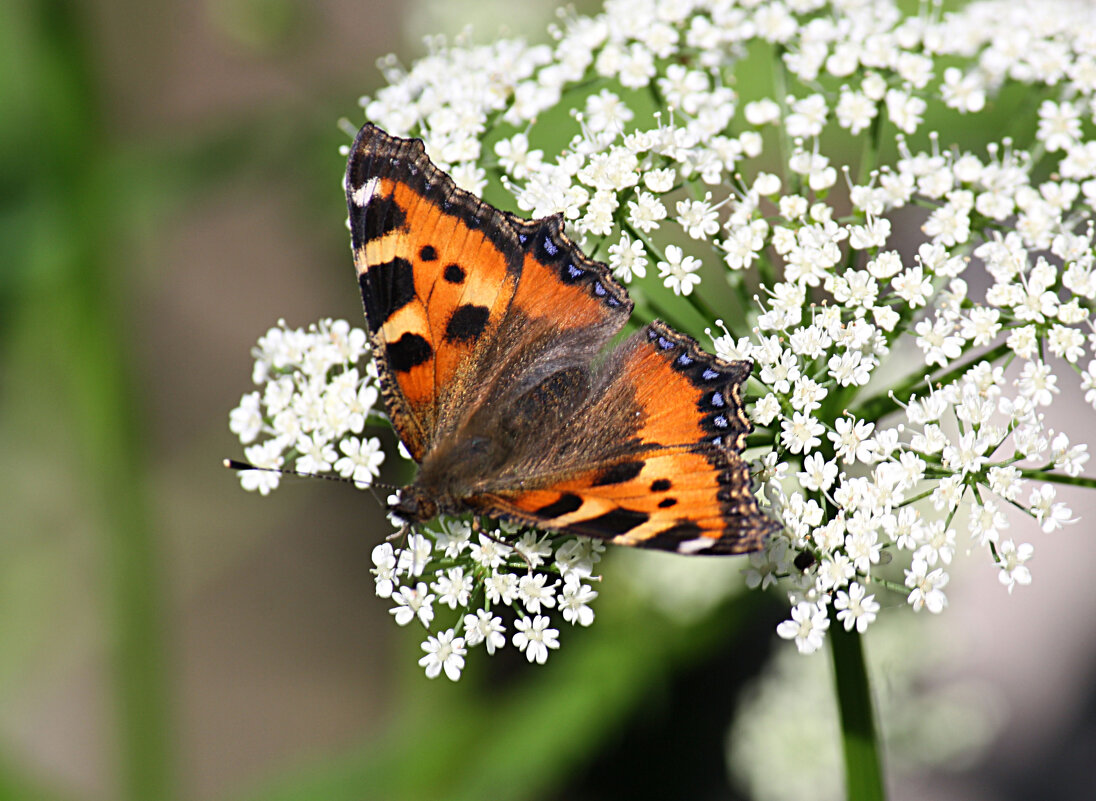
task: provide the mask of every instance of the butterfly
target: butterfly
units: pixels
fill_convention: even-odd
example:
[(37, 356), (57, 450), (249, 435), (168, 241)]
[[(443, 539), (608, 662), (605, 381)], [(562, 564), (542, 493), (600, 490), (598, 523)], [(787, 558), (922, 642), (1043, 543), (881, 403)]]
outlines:
[(422, 524), (438, 515), (472, 514), (629, 545), (687, 553), (732, 554), (757, 550), (779, 525), (759, 511), (742, 453), (750, 427), (739, 391), (753, 369), (750, 361), (726, 361), (705, 353), (693, 339), (656, 320), (614, 346), (609, 343), (628, 321), (634, 304), (604, 264), (590, 259), (563, 233), (563, 214), (531, 220), (494, 208), (463, 189), (428, 159), (422, 141), (395, 137), (368, 123), (358, 133), (349, 156), (345, 181), (354, 259), (384, 403), (391, 423), (420, 469), (412, 483), (402, 489), (389, 511), (410, 524)]

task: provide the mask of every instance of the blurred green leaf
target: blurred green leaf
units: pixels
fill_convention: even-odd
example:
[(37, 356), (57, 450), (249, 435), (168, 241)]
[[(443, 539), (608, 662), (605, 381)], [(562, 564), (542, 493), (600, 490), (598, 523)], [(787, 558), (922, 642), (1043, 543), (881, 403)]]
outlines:
[[(732, 639), (770, 599), (750, 592), (735, 599), (691, 626), (681, 626), (652, 613), (634, 597), (601, 608), (594, 633), (567, 629), (562, 649), (549, 657), (548, 665), (521, 670), (512, 687), (466, 685), (479, 678), (472, 667), (457, 686), (441, 680), (429, 684), (417, 671), (409, 671), (398, 720), (381, 739), (350, 748), (344, 755), (262, 781), (259, 789), (239, 797), (243, 801), (299, 801), (322, 798), (326, 801), (445, 799), (449, 801), (514, 801), (542, 797), (595, 757), (606, 738), (616, 732), (632, 710), (650, 701), (677, 670), (698, 660), (720, 643)], [(483, 656), (472, 651), (470, 663)]]

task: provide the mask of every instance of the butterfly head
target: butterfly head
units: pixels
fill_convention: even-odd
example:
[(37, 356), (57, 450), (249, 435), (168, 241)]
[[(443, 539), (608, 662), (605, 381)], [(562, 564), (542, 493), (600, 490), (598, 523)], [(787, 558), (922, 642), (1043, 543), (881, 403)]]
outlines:
[(438, 505), (432, 496), (415, 483), (400, 490), (397, 501), (393, 504), (389, 505), (388, 510), (407, 522), (413, 524), (423, 523), (432, 519), (439, 514)]

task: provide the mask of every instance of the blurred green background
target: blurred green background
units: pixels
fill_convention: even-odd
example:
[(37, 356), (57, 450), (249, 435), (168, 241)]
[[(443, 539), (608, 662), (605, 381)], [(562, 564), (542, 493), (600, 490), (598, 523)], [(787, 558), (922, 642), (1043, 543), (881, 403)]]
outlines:
[[(357, 98), (380, 85), (375, 59), (394, 51), (406, 62), (425, 51), (420, 36), (477, 22), (484, 41), (500, 27), (541, 39), (553, 2), (214, 0), (195, 2), (15, 0), (0, 6), (0, 656), (0, 799), (434, 799), (733, 798), (726, 767), (727, 733), (742, 684), (763, 670), (782, 611), (778, 601), (755, 595), (711, 609), (685, 597), (679, 610), (654, 608), (643, 595), (652, 563), (680, 573), (673, 556), (614, 554), (607, 569), (634, 579), (605, 582), (592, 631), (562, 631), (563, 648), (542, 668), (473, 651), (461, 684), (426, 680), (417, 666), (418, 638), (391, 625), (385, 602), (374, 597), (368, 554), (387, 531), (373, 497), (324, 482), (288, 481), (269, 499), (245, 494), (219, 460), (241, 453), (227, 426), (227, 413), (250, 388), (251, 346), (281, 316), (293, 327), (327, 316), (361, 320), (344, 225), (340, 116), (361, 122)], [(1039, 562), (1060, 582), (1039, 582), (1012, 603), (1024, 624), (1006, 637), (990, 636), (977, 616), (977, 587), (1001, 600), (992, 572), (972, 580), (971, 613), (950, 618), (958, 670), (992, 682), (1020, 719), (997, 743), (1012, 760), (1004, 776), (985, 762), (896, 785), (896, 796), (1005, 797), (1041, 776), (1038, 766), (1092, 728), (1093, 594), (1062, 592), (1086, 581), (1075, 551)], [(1073, 633), (1041, 631), (1051, 609), (1073, 611)], [(678, 584), (727, 571), (707, 563)]]

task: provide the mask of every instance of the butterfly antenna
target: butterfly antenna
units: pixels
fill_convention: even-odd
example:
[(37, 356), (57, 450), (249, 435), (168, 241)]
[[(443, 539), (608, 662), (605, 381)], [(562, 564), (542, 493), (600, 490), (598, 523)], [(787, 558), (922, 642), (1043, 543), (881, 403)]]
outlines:
[(373, 488), (373, 483), (358, 481), (352, 478), (325, 474), (305, 472), (281, 468), (263, 467), (239, 460), (225, 458), (223, 462), (224, 467), (234, 470), (255, 470), (278, 473), (284, 475), (309, 478), (317, 478), (342, 483), (346, 483), (363, 488)]

